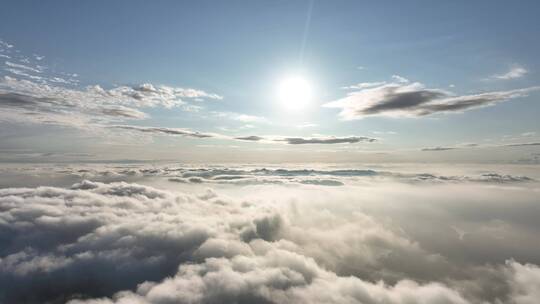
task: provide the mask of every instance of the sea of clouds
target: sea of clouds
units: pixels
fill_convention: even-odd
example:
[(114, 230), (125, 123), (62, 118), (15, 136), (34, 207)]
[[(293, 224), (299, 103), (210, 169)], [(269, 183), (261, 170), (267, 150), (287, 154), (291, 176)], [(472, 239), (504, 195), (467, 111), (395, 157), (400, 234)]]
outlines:
[(0, 173), (0, 303), (131, 303), (374, 303), (389, 304), (436, 303), (484, 303), (533, 304), (540, 299), (540, 188), (538, 170), (532, 167), (512, 166), (505, 167), (481, 166), (464, 169), (413, 165), (368, 167), (360, 166), (202, 166), (109, 164), (105, 165), (2, 165)]

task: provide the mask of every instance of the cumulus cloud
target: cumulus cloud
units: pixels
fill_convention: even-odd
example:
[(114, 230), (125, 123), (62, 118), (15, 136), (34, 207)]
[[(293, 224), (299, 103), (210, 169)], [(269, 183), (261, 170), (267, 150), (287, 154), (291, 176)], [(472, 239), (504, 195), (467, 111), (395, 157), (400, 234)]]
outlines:
[(417, 83), (412, 83), (396, 82), (368, 88), (360, 89), (356, 91), (349, 93), (347, 97), (324, 104), (323, 107), (336, 108), (341, 109), (340, 116), (346, 120), (360, 119), (367, 116), (415, 117), (441, 113), (453, 113), (481, 107), (491, 106), (499, 102), (507, 100), (526, 96), (531, 92), (539, 90), (540, 87), (534, 87), (505, 91), (499, 91), (457, 96), (450, 93), (444, 90), (426, 88), (423, 84)]
[(496, 74), (490, 77), (493, 79), (504, 80), (506, 80), (520, 78), (527, 74), (528, 72), (526, 69), (521, 66), (515, 66), (511, 67), (509, 71), (503, 74)]
[(216, 94), (211, 94), (200, 90), (179, 88), (164, 86), (155, 86), (149, 83), (145, 83), (137, 86), (122, 86), (107, 90), (104, 89), (99, 86), (90, 87), (88, 90), (89, 93), (98, 95), (99, 97), (123, 103), (134, 105), (140, 107), (150, 107), (161, 106), (167, 108), (184, 105), (185, 103), (184, 98), (198, 99), (203, 98), (220, 100), (224, 98)]
[[(145, 107), (164, 107), (168, 108), (180, 106), (189, 111), (190, 105), (184, 99), (222, 99), (219, 95), (207, 93), (199, 90), (178, 88), (163, 86), (156, 87), (150, 84), (144, 84), (132, 87), (122, 86), (107, 90), (99, 86), (92, 86), (85, 89), (76, 89), (63, 87), (55, 85), (39, 83), (28, 80), (23, 80), (5, 76), (0, 81), (0, 108), (4, 109), (1, 119), (8, 121), (41, 123), (54, 124), (82, 128), (89, 126), (96, 128), (101, 124), (117, 123), (129, 119), (146, 119), (149, 116), (138, 108)], [(64, 78), (54, 77), (51, 82), (66, 83)]]
[(100, 123), (108, 123), (114, 121), (122, 121), (128, 119), (144, 119), (148, 117), (145, 113), (134, 108), (131, 108), (120, 105), (113, 105), (87, 104), (83, 105), (67, 100), (59, 99), (43, 96), (35, 96), (22, 93), (7, 92), (0, 89), (0, 107), (4, 111), (0, 115), (0, 119), (7, 121), (22, 122), (26, 123), (30, 122), (42, 124), (52, 124), (61, 125), (85, 129), (89, 129), (92, 125), (96, 125)]
[(37, 97), (53, 99), (65, 103), (77, 104), (81, 106), (91, 103), (98, 104), (119, 105), (139, 107), (153, 107), (160, 106), (168, 108), (185, 104), (184, 98), (198, 98), (221, 99), (221, 96), (197, 90), (170, 87), (166, 86), (154, 86), (150, 84), (143, 84), (136, 86), (121, 86), (106, 90), (98, 85), (88, 87), (84, 89), (74, 89), (58, 86), (37, 83), (27, 80), (21, 80), (6, 76), (0, 83), (0, 87), (4, 92), (23, 94)]
[[(138, 108), (153, 107), (162, 107), (167, 108), (180, 107), (186, 111), (198, 110), (200, 106), (193, 104), (205, 100), (222, 100), (222, 96), (196, 89), (176, 87), (146, 83), (131, 86), (123, 85), (106, 89), (98, 85), (90, 86), (84, 88), (78, 87), (77, 73), (70, 73), (56, 72), (41, 63), (43, 57), (38, 55), (24, 56), (17, 50), (18, 55), (0, 65), (0, 69), (16, 77), (6, 76), (0, 79), (0, 107), (4, 110), (0, 119), (9, 121), (43, 123), (77, 127), (88, 125), (96, 127), (100, 124), (122, 121), (128, 119), (143, 119), (149, 117)], [(11, 54), (12, 45), (2, 42), (0, 46), (0, 52)]]
[[(359, 182), (335, 188), (312, 184), (293, 187), (289, 184), (201, 191), (187, 188), (185, 193), (125, 182), (107, 183), (80, 181), (70, 187), (0, 188), (0, 283), (4, 288), (0, 295), (0, 302), (143, 303), (345, 303), (533, 303), (539, 291), (537, 234), (540, 230), (535, 214), (537, 198), (532, 188), (483, 187), (476, 184), (412, 185), (395, 183), (390, 180), (377, 180), (372, 183)], [(258, 169), (260, 175), (281, 176), (283, 180), (300, 175), (323, 174), (343, 178), (351, 178), (374, 173), (354, 169), (326, 171), (299, 169)], [(184, 169), (184, 178), (246, 174), (245, 170), (222, 168), (202, 167), (198, 169)], [(140, 170), (149, 174), (179, 173), (179, 168), (165, 167)], [(461, 237), (455, 233), (456, 229), (465, 233)], [(507, 207), (510, 201), (513, 207), (511, 213)]]

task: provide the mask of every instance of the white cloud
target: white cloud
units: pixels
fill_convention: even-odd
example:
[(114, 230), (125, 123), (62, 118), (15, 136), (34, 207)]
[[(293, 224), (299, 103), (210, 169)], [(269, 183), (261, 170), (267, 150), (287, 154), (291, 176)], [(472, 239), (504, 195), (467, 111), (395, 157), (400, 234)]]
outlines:
[[(537, 298), (540, 280), (535, 253), (539, 250), (536, 240), (540, 227), (533, 212), (537, 201), (533, 187), (482, 186), (472, 182), (460, 185), (443, 179), (443, 184), (394, 183), (392, 177), (353, 176), (354, 169), (319, 171), (295, 168), (250, 169), (262, 176), (278, 178), (285, 183), (201, 191), (176, 183), (170, 191), (128, 182), (104, 183), (85, 181), (68, 188), (48, 187), (0, 188), (0, 282), (6, 291), (0, 295), (1, 302), (19, 302), (42, 303), (56, 299), (97, 298), (71, 302), (106, 303), (210, 303), (218, 301), (260, 303), (438, 303), (511, 303), (528, 304)], [(228, 177), (243, 169), (233, 168), (199, 167), (193, 168), (116, 166), (103, 168), (103, 175), (92, 175), (96, 179), (131, 179), (158, 184), (159, 178), (211, 179)], [(90, 168), (69, 166), (27, 171), (29, 175), (45, 174), (44, 183), (53, 183), (80, 175), (92, 176)], [(336, 188), (311, 183), (297, 186), (289, 180), (296, 177), (311, 178), (325, 173), (345, 184)], [(455, 229), (468, 232), (461, 240)], [(512, 256), (530, 263), (508, 261)], [(510, 214), (507, 207), (510, 200), (514, 208)]]
[(493, 79), (506, 80), (520, 78), (526, 75), (529, 72), (524, 68), (520, 66), (516, 65), (512, 67), (511, 67), (509, 71), (503, 74), (496, 74), (490, 77)]
[(41, 68), (37, 67), (33, 67), (26, 65), (22, 64), (18, 64), (10, 62), (11, 61), (7, 61), (4, 63), (8, 66), (13, 68), (26, 70), (32, 72), (38, 73), (42, 73), (43, 71)]
[(386, 84), (385, 80), (381, 82), (364, 82), (349, 86), (343, 87), (345, 89), (363, 89), (367, 88), (374, 87)]
[(228, 119), (242, 122), (247, 123), (270, 123), (268, 119), (264, 117), (260, 116), (246, 114), (233, 112), (219, 112), (215, 111), (210, 113), (217, 118), (224, 118)]
[(391, 78), (395, 81), (399, 83), (407, 83), (410, 81), (406, 78), (398, 75), (392, 75)]

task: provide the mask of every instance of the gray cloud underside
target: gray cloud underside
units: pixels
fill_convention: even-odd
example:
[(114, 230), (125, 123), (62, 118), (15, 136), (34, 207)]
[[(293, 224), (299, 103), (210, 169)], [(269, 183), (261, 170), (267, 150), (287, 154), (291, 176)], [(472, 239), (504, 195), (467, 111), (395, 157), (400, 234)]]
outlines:
[(236, 137), (233, 139), (235, 139), (243, 141), (259, 141), (264, 140), (264, 138), (259, 136), (251, 135), (253, 136), (248, 136)]
[(347, 97), (323, 105), (324, 107), (337, 108), (341, 109), (340, 115), (345, 119), (357, 119), (367, 116), (379, 115), (388, 116), (422, 116), (439, 113), (444, 113), (459, 112), (475, 108), (493, 105), (499, 102), (519, 97), (523, 97), (532, 92), (540, 89), (538, 86), (515, 90), (491, 92), (469, 95), (455, 96), (448, 92), (443, 90), (425, 88), (423, 84), (417, 83), (408, 84), (402, 83), (391, 83), (375, 87), (362, 89), (349, 93)]
[(363, 137), (357, 137), (353, 136), (351, 137), (342, 137), (320, 138), (303, 138), (295, 137), (285, 138), (281, 140), (289, 144), (297, 145), (300, 144), (331, 144), (348, 143), (369, 142), (373, 142), (377, 140), (373, 138)]
[(532, 142), (530, 143), (524, 143), (508, 144), (504, 146), (511, 147), (528, 146), (540, 146), (540, 142)]
[(176, 128), (152, 127), (143, 127), (123, 125), (114, 125), (112, 126), (108, 126), (108, 128), (119, 129), (132, 130), (140, 132), (157, 134), (174, 135), (179, 135), (188, 137), (201, 138), (205, 138), (216, 137), (212, 134), (201, 133), (196, 131), (192, 131), (184, 129)]
[[(473, 184), (416, 185), (396, 184), (389, 181), (334, 188), (310, 184), (307, 189), (271, 185), (255, 189), (236, 189), (249, 192), (240, 197), (222, 195), (212, 190), (175, 192), (127, 182), (105, 183), (83, 181), (67, 188), (49, 187), (0, 188), (0, 302), (9, 303), (145, 303), (357, 303), (388, 304), (421, 303), (470, 304), (486, 302), (492, 303), (533, 304), (540, 292), (538, 245), (537, 197), (532, 188), (483, 187)], [(285, 177), (291, 174), (313, 174), (313, 170), (276, 169), (266, 173)], [(213, 168), (187, 169), (185, 177), (198, 177)], [(354, 174), (355, 170), (342, 170), (338, 175)]]
[(432, 148), (422, 148), (421, 151), (445, 151), (457, 149), (458, 148), (452, 147), (434, 147)]

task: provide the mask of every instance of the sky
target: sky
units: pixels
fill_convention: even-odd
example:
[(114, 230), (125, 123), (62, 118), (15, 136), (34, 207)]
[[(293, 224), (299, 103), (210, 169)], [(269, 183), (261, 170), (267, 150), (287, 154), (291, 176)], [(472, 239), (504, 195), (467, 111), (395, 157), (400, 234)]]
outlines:
[(504, 1), (338, 1), (296, 0), (292, 1), (89, 1), (3, 1), (0, 15), (0, 162), (123, 161), (254, 162), (480, 162), (535, 164), (539, 162), (540, 132), (540, 94), (538, 20), (538, 1)]
[(539, 1), (348, 1), (344, 0), (146, 1), (132, 0), (74, 1), (4, 0), (0, 2), (0, 303), (103, 304), (294, 304), (537, 304), (540, 297), (540, 118)]

